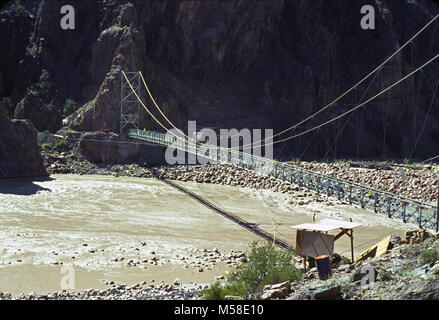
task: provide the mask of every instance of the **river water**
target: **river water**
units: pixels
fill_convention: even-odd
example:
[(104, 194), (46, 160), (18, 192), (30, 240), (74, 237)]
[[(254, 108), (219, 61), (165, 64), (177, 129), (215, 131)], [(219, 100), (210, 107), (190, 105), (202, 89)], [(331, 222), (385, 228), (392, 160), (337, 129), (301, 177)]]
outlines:
[[(230, 268), (220, 263), (199, 273), (192, 267), (186, 267), (180, 260), (182, 256), (188, 256), (196, 249), (210, 249), (217, 248), (222, 252), (247, 250), (250, 242), (259, 239), (253, 234), (169, 185), (157, 180), (125, 177), (98, 176), (54, 175), (50, 179), (37, 181), (29, 179), (9, 180), (0, 181), (0, 291), (16, 294), (33, 292), (42, 293), (59, 291), (63, 266), (73, 266), (75, 274), (75, 290), (107, 288), (106, 280), (130, 284), (151, 280), (171, 282), (178, 277), (184, 283), (213, 281), (214, 276), (222, 275)], [(187, 182), (177, 183), (219, 207), (293, 244), (295, 239), (295, 232), (290, 226), (300, 223), (311, 222), (313, 213), (319, 218), (329, 217), (346, 220), (350, 217), (364, 225), (355, 230), (355, 250), (357, 255), (390, 233), (402, 234), (411, 227), (390, 219), (339, 204), (329, 206), (314, 202), (300, 206), (291, 201), (293, 196), (228, 186)], [(134, 267), (127, 266), (127, 260), (140, 261), (145, 258), (150, 258), (154, 254), (162, 262), (158, 265), (138, 265)], [(342, 238), (336, 242), (336, 252), (349, 256), (349, 239)], [(124, 261), (113, 261), (122, 256)]]

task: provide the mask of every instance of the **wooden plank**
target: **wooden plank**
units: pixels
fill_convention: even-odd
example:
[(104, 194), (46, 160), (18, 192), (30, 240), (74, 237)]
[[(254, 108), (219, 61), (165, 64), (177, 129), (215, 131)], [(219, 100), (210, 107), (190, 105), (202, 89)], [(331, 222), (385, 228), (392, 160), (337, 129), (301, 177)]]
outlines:
[(391, 235), (390, 235), (384, 239), (377, 244), (377, 251), (375, 256), (380, 256), (386, 252), (389, 246), (390, 241), (391, 237)]
[(358, 261), (365, 260), (365, 259), (370, 257), (374, 257), (376, 253), (377, 245), (375, 245), (362, 252), (360, 255), (357, 260)]
[(291, 228), (304, 230), (317, 231), (323, 231), (325, 232), (333, 230), (338, 229), (338, 227), (331, 225), (318, 224), (306, 223), (307, 224), (302, 224), (294, 226), (291, 227)]
[(353, 229), (362, 225), (361, 223), (348, 222), (344, 221), (329, 219), (324, 219), (318, 222), (320, 224), (331, 225), (335, 226), (339, 228), (348, 229)]
[(382, 255), (386, 252), (388, 248), (390, 243), (391, 235), (390, 235), (385, 238), (376, 244), (366, 250), (362, 253), (360, 255), (358, 259), (358, 261), (363, 260), (370, 257), (377, 257)]

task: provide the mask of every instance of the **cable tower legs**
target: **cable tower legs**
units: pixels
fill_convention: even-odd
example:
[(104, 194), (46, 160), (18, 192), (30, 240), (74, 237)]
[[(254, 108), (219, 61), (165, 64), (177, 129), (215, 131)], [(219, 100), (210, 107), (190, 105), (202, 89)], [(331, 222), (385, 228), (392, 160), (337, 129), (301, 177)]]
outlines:
[(140, 95), (140, 72), (126, 72), (129, 83), (121, 71), (121, 94), (120, 107), (121, 111), (120, 124), (120, 134), (122, 134), (125, 129), (139, 129), (139, 110), (140, 108), (139, 101), (134, 94), (131, 88), (129, 82), (138, 96)]

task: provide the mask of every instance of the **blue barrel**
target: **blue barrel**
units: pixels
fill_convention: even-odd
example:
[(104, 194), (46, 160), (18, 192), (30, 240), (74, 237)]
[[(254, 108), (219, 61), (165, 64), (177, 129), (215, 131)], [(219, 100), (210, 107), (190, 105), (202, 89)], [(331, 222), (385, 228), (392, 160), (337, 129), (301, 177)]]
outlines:
[(315, 258), (316, 265), (320, 281), (321, 280), (327, 280), (332, 274), (331, 263), (329, 257), (329, 255), (323, 255)]

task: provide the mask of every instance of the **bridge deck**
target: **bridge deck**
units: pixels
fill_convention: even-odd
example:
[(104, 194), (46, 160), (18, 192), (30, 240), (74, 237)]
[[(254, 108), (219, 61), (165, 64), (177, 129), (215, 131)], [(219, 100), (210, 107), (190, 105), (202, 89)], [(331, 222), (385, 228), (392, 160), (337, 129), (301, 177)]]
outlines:
[[(270, 176), (288, 183), (292, 183), (329, 196), (343, 200), (354, 206), (358, 206), (363, 209), (386, 215), (390, 218), (399, 219), (406, 223), (412, 223), (423, 229), (429, 229), (438, 232), (439, 228), (438, 208), (432, 205), (361, 185), (307, 170), (288, 164), (253, 156), (249, 154), (222, 148), (211, 146), (212, 154), (206, 157), (214, 162), (232, 164), (247, 169), (255, 171), (260, 174)], [(169, 146), (190, 153), (197, 154), (201, 145), (196, 143), (153, 131), (130, 130), (129, 135), (130, 137), (154, 143), (164, 146)]]

